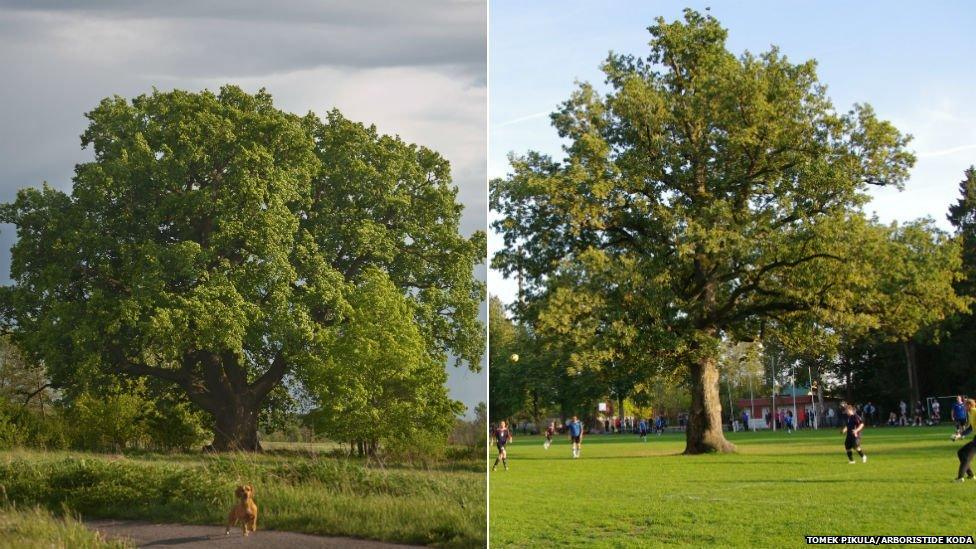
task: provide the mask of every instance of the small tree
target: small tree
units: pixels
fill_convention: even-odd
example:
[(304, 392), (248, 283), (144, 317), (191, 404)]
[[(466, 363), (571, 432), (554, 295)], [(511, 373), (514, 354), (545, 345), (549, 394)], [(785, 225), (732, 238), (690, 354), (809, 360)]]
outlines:
[(94, 395), (87, 393), (80, 395), (71, 406), (72, 439), (75, 447), (94, 450), (104, 450), (121, 451), (145, 437), (145, 424), (142, 420), (149, 408), (150, 404), (134, 392), (118, 391), (110, 394)]
[(442, 365), (432, 360), (424, 345), (424, 338), (413, 320), (412, 306), (397, 290), (383, 272), (369, 269), (364, 275), (363, 283), (347, 298), (352, 308), (348, 323), (343, 326), (330, 346), (332, 353), (321, 365), (305, 372), (305, 386), (319, 388), (312, 395), (319, 404), (316, 422), (319, 431), (332, 440), (354, 442), (361, 454), (374, 455), (382, 443), (396, 443), (406, 440), (445, 443), (457, 416), (465, 411), (462, 403), (449, 399), (445, 385), (446, 373)]

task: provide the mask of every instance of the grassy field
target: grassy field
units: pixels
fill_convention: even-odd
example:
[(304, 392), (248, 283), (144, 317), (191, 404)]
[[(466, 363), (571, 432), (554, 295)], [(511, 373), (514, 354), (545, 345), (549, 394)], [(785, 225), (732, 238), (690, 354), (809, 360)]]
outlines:
[(300, 442), (285, 442), (263, 441), (261, 443), (263, 449), (272, 451), (281, 450), (324, 453), (333, 452), (341, 448), (338, 443), (330, 442), (314, 442), (310, 443)]
[(414, 468), (368, 467), (356, 460), (293, 454), (231, 455), (214, 456), (201, 454), (120, 456), (64, 452), (0, 451), (0, 499), (21, 506), (39, 506), (56, 512), (66, 508), (87, 518), (112, 518), (222, 525), (233, 502), (233, 489), (238, 483), (252, 483), (260, 510), (258, 528), (344, 536), (451, 547), (483, 547), (485, 543), (485, 510), (484, 473), (471, 471), (470, 463), (454, 471), (447, 465), (438, 470)]
[(559, 437), (548, 451), (542, 449), (542, 437), (518, 437), (509, 450), (509, 470), (490, 473), (490, 542), (492, 547), (531, 546), (620, 547), (673, 545), (725, 547), (732, 546), (794, 547), (805, 545), (805, 535), (973, 535), (976, 530), (976, 482), (952, 484), (958, 463), (955, 452), (963, 442), (950, 442), (950, 427), (918, 428), (866, 428), (862, 439), (868, 463), (848, 464), (839, 429), (797, 433), (738, 433), (728, 435), (738, 446), (738, 454), (683, 456), (684, 434), (650, 436), (645, 444), (633, 435), (592, 435), (584, 438), (581, 459), (572, 459), (568, 439)]
[(21, 509), (10, 507), (0, 507), (0, 548), (23, 549), (123, 549), (132, 546), (122, 541), (106, 541), (95, 532), (89, 530), (77, 520), (72, 517), (65, 518), (57, 517), (45, 510), (37, 508)]

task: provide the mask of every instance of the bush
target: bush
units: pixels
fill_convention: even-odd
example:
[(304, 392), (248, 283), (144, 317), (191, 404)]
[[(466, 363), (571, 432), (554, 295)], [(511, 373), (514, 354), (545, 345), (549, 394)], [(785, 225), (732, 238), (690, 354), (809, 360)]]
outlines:
[(445, 454), (446, 444), (446, 438), (442, 433), (421, 432), (414, 432), (409, 436), (387, 439), (382, 449), (382, 454), (384, 458), (403, 463), (430, 465), (443, 459)]
[(175, 402), (167, 398), (162, 398), (156, 401), (155, 406), (151, 406), (145, 418), (146, 427), (145, 432), (151, 446), (161, 450), (181, 450), (186, 451), (196, 448), (209, 439), (211, 435), (204, 427), (204, 421), (203, 414), (185, 402)]
[(43, 415), (36, 411), (23, 408), (4, 399), (0, 398), (0, 448), (10, 448), (16, 446), (26, 446), (49, 449), (65, 449), (68, 444), (68, 436), (67, 427), (62, 414), (59, 410), (55, 409)]
[(210, 434), (204, 427), (204, 415), (186, 402), (175, 400), (165, 395), (156, 399), (147, 398), (143, 389), (138, 387), (127, 392), (118, 392), (101, 396), (95, 396), (88, 392), (80, 394), (69, 407), (71, 446), (77, 449), (118, 452), (128, 448), (139, 447), (160, 450), (189, 450), (197, 447), (209, 438)]
[(15, 421), (15, 416), (8, 402), (4, 399), (0, 399), (0, 448), (9, 448), (22, 445), (25, 437), (21, 427)]
[(24, 438), (21, 445), (37, 448), (54, 450), (67, 448), (69, 444), (69, 427), (65, 419), (63, 410), (56, 408), (43, 415), (36, 412), (27, 411), (19, 416), (18, 422)]
[(112, 394), (96, 397), (87, 392), (76, 398), (71, 408), (71, 438), (72, 446), (80, 449), (121, 451), (136, 442), (146, 434), (145, 424), (141, 420), (148, 410), (147, 402), (135, 394), (127, 393)]
[(231, 492), (226, 481), (222, 481), (204, 469), (162, 465), (138, 466), (124, 460), (113, 461), (69, 457), (59, 461), (36, 464), (26, 460), (17, 459), (0, 465), (0, 477), (5, 494), (10, 501), (30, 505), (41, 505), (49, 509), (59, 509), (66, 505), (70, 509), (89, 512), (94, 515), (133, 518), (147, 516), (160, 509), (168, 510), (170, 518), (181, 516), (185, 512), (211, 508)]

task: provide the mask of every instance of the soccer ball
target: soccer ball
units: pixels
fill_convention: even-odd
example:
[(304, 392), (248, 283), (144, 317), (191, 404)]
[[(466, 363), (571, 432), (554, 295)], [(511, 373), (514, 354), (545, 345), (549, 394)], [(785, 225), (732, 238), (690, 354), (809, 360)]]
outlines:
[(510, 360), (513, 362), (518, 362), (519, 358), (519, 355), (515, 353), (514, 353), (510, 356)]

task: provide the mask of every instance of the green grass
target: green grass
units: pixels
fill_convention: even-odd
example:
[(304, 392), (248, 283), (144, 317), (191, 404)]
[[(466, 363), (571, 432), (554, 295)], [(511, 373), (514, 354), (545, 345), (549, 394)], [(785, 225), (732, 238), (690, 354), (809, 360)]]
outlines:
[(316, 453), (324, 453), (333, 452), (338, 450), (342, 447), (338, 443), (330, 442), (317, 442), (307, 443), (303, 442), (267, 441), (262, 441), (261, 445), (264, 450), (271, 451), (279, 451), (283, 450)]
[(82, 453), (23, 451), (0, 452), (0, 499), (23, 506), (38, 505), (56, 512), (64, 508), (88, 518), (142, 519), (163, 522), (179, 522), (222, 525), (233, 503), (233, 488), (240, 483), (253, 484), (260, 513), (258, 528), (455, 547), (485, 546), (485, 501), (483, 472), (369, 467), (356, 460), (294, 454), (232, 455), (215, 456), (199, 454), (116, 456)]
[(976, 515), (976, 482), (953, 484), (958, 463), (955, 452), (963, 442), (949, 442), (950, 428), (867, 428), (862, 439), (869, 462), (848, 465), (839, 429), (785, 433), (740, 433), (727, 435), (739, 447), (737, 454), (682, 456), (684, 434), (650, 436), (645, 444), (632, 435), (591, 435), (584, 438), (581, 458), (573, 460), (568, 439), (559, 437), (548, 451), (543, 450), (541, 437), (518, 437), (509, 449), (509, 470), (490, 473), (490, 541), (492, 547), (533, 546), (620, 547), (671, 545), (725, 547), (729, 546), (794, 547), (805, 545), (805, 535), (973, 535)]
[(124, 541), (118, 540), (106, 541), (96, 532), (90, 531), (74, 517), (61, 518), (54, 516), (48, 511), (40, 508), (20, 509), (12, 507), (0, 507), (0, 548), (11, 548), (26, 549), (30, 548), (45, 549), (59, 548), (70, 549), (123, 549), (132, 546)]

